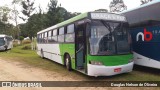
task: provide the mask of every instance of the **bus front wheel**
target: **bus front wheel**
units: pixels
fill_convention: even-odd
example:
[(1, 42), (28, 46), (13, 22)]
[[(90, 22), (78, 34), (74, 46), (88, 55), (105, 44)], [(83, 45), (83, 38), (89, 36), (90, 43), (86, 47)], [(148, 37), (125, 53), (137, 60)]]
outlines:
[(69, 71), (73, 70), (71, 68), (71, 59), (69, 55), (67, 54), (65, 58), (65, 64), (68, 71)]

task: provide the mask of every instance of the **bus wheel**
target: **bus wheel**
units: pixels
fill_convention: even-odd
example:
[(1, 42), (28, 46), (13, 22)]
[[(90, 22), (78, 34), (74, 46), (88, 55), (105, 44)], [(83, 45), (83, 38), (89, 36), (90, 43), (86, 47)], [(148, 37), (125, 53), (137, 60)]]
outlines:
[(41, 54), (40, 55), (43, 60), (44, 58), (44, 56), (42, 48), (41, 50)]
[(69, 55), (66, 55), (65, 60), (65, 64), (68, 71), (71, 71), (72, 70), (71, 65), (71, 60)]

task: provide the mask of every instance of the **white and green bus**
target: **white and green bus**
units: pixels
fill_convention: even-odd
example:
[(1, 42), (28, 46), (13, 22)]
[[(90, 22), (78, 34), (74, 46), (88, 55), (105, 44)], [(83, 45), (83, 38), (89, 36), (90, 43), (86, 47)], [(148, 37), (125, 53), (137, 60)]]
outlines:
[(77, 16), (65, 21), (53, 26), (43, 30), (37, 33), (37, 53), (43, 58), (47, 58), (61, 64), (65, 65), (68, 70), (76, 70), (81, 72), (90, 76), (109, 76), (118, 74), (123, 73), (131, 72), (133, 68), (133, 64), (132, 55), (130, 52), (130, 44), (128, 30), (128, 24), (126, 19), (124, 16), (116, 14), (99, 12), (86, 12), (88, 13), (81, 14)]

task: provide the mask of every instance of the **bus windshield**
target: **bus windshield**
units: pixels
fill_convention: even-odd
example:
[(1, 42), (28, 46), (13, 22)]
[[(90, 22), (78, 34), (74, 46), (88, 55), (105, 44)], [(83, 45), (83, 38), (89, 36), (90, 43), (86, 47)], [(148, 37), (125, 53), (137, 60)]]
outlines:
[(128, 33), (127, 28), (128, 30), (128, 25), (127, 23), (117, 22), (102, 21), (96, 20), (98, 21), (92, 21), (91, 26), (91, 36), (89, 40), (90, 42), (90, 54), (93, 55), (111, 55), (122, 54), (126, 54), (130, 52), (130, 46), (128, 42)]
[(0, 38), (0, 46), (3, 46), (5, 43), (4, 38)]

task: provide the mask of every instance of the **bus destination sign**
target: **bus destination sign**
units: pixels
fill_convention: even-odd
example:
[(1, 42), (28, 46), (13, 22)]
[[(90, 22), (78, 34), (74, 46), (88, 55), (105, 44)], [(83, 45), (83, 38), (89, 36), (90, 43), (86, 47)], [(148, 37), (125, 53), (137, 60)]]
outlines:
[(126, 21), (126, 18), (124, 16), (115, 14), (105, 13), (91, 13), (91, 19), (100, 19), (105, 20), (118, 21)]

